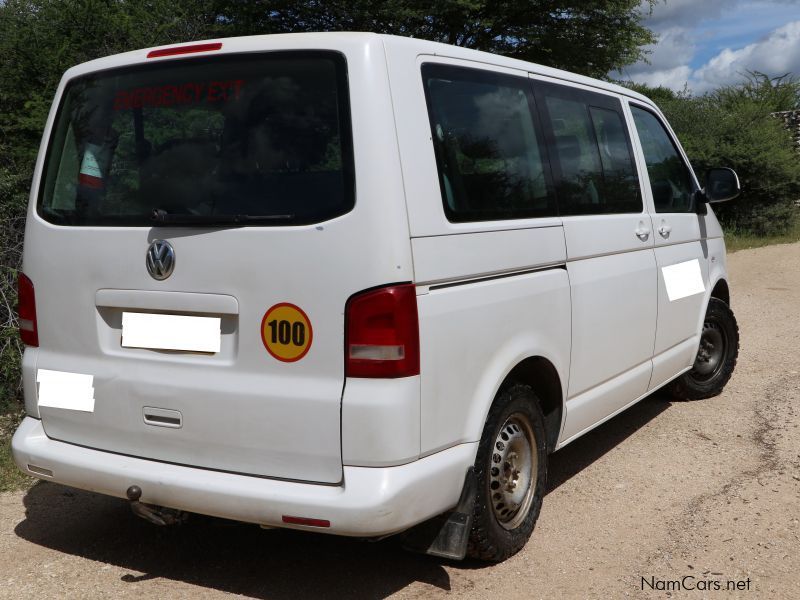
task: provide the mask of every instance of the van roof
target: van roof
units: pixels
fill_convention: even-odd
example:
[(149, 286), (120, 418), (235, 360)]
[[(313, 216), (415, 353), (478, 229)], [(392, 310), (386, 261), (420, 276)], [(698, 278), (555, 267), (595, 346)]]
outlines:
[[(643, 95), (622, 86), (571, 72), (486, 52), (422, 39), (366, 32), (305, 32), (297, 33), (259, 35), (204, 40), (154, 47), (159, 49), (219, 42), (223, 44), (222, 53), (231, 53), (282, 48), (296, 50), (314, 48), (336, 49), (340, 46), (362, 43), (366, 45), (380, 43), (404, 52), (419, 54), (428, 54), (474, 61), (519, 70), (598, 88), (637, 99), (652, 105), (652, 101)], [(68, 69), (64, 75), (64, 80), (92, 72), (145, 62), (148, 53), (155, 48), (146, 48), (109, 56), (86, 62)]]
[(481, 62), (498, 66), (527, 71), (536, 74), (599, 88), (638, 99), (649, 104), (653, 104), (651, 100), (645, 96), (628, 88), (615, 84), (575, 73), (522, 60), (482, 51), (431, 41), (392, 35), (382, 34), (378, 36), (383, 39), (386, 45), (404, 46), (417, 52)]

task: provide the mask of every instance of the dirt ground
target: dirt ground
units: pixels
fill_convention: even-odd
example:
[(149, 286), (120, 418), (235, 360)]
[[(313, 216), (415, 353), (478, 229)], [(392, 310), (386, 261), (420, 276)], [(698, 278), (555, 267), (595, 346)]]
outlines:
[[(732, 303), (741, 327), (741, 353), (735, 376), (721, 397), (699, 402), (672, 402), (657, 393), (551, 457), (551, 484), (534, 536), (523, 551), (503, 564), (455, 563), (404, 553), (393, 540), (373, 543), (257, 527), (197, 516), (182, 528), (160, 529), (134, 517), (125, 502), (42, 482), (25, 493), (0, 494), (0, 598), (56, 597), (215, 598), (230, 594), (262, 598), (387, 598), (621, 598), (625, 597), (694, 598), (800, 598), (800, 314), (800, 243), (738, 252), (730, 257)], [(693, 589), (678, 591), (676, 580)], [(741, 591), (726, 591), (729, 581)]]

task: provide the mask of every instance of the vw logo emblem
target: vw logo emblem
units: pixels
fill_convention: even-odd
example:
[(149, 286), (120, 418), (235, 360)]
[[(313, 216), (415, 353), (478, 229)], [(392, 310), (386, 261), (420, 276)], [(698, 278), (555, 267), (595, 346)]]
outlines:
[(146, 266), (149, 273), (155, 280), (163, 280), (167, 278), (172, 274), (175, 264), (175, 253), (173, 248), (170, 243), (164, 240), (154, 240), (149, 247), (146, 256)]

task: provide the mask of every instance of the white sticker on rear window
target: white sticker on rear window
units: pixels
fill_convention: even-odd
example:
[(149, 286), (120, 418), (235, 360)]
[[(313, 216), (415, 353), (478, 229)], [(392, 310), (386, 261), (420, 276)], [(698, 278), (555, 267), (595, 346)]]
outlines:
[(99, 146), (92, 144), (87, 144), (84, 154), (81, 166), (80, 173), (83, 174), (100, 178), (102, 174), (98, 163), (97, 156), (101, 150)]
[(47, 407), (88, 412), (93, 412), (95, 403), (92, 375), (41, 369), (37, 370), (38, 397), (38, 407)]
[(689, 261), (663, 267), (661, 268), (669, 301), (671, 302), (706, 291), (698, 259), (694, 259)]
[(221, 340), (220, 317), (201, 317), (163, 314), (123, 312), (122, 327), (122, 346), (139, 348), (218, 353), (220, 350)]
[(87, 143), (84, 152), (79, 173), (78, 180), (81, 185), (91, 188), (98, 189), (103, 188), (103, 178), (100, 163), (105, 153), (102, 147), (95, 144)]

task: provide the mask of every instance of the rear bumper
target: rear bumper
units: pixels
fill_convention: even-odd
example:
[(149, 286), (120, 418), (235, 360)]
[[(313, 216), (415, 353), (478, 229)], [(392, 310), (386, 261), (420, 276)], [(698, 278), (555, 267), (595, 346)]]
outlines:
[[(467, 468), (473, 464), (477, 443), (462, 444), (405, 465), (379, 468), (345, 466), (342, 486), (334, 486), (266, 479), (164, 463), (94, 450), (47, 438), (40, 420), (26, 417), (11, 440), (14, 459), (20, 469), (34, 477), (125, 499), (127, 487), (136, 484), (143, 490), (142, 502), (225, 518), (271, 526), (319, 531), (351, 536), (379, 536), (399, 532), (457, 505)], [(281, 521), (284, 515), (330, 520), (330, 528), (287, 525)]]

